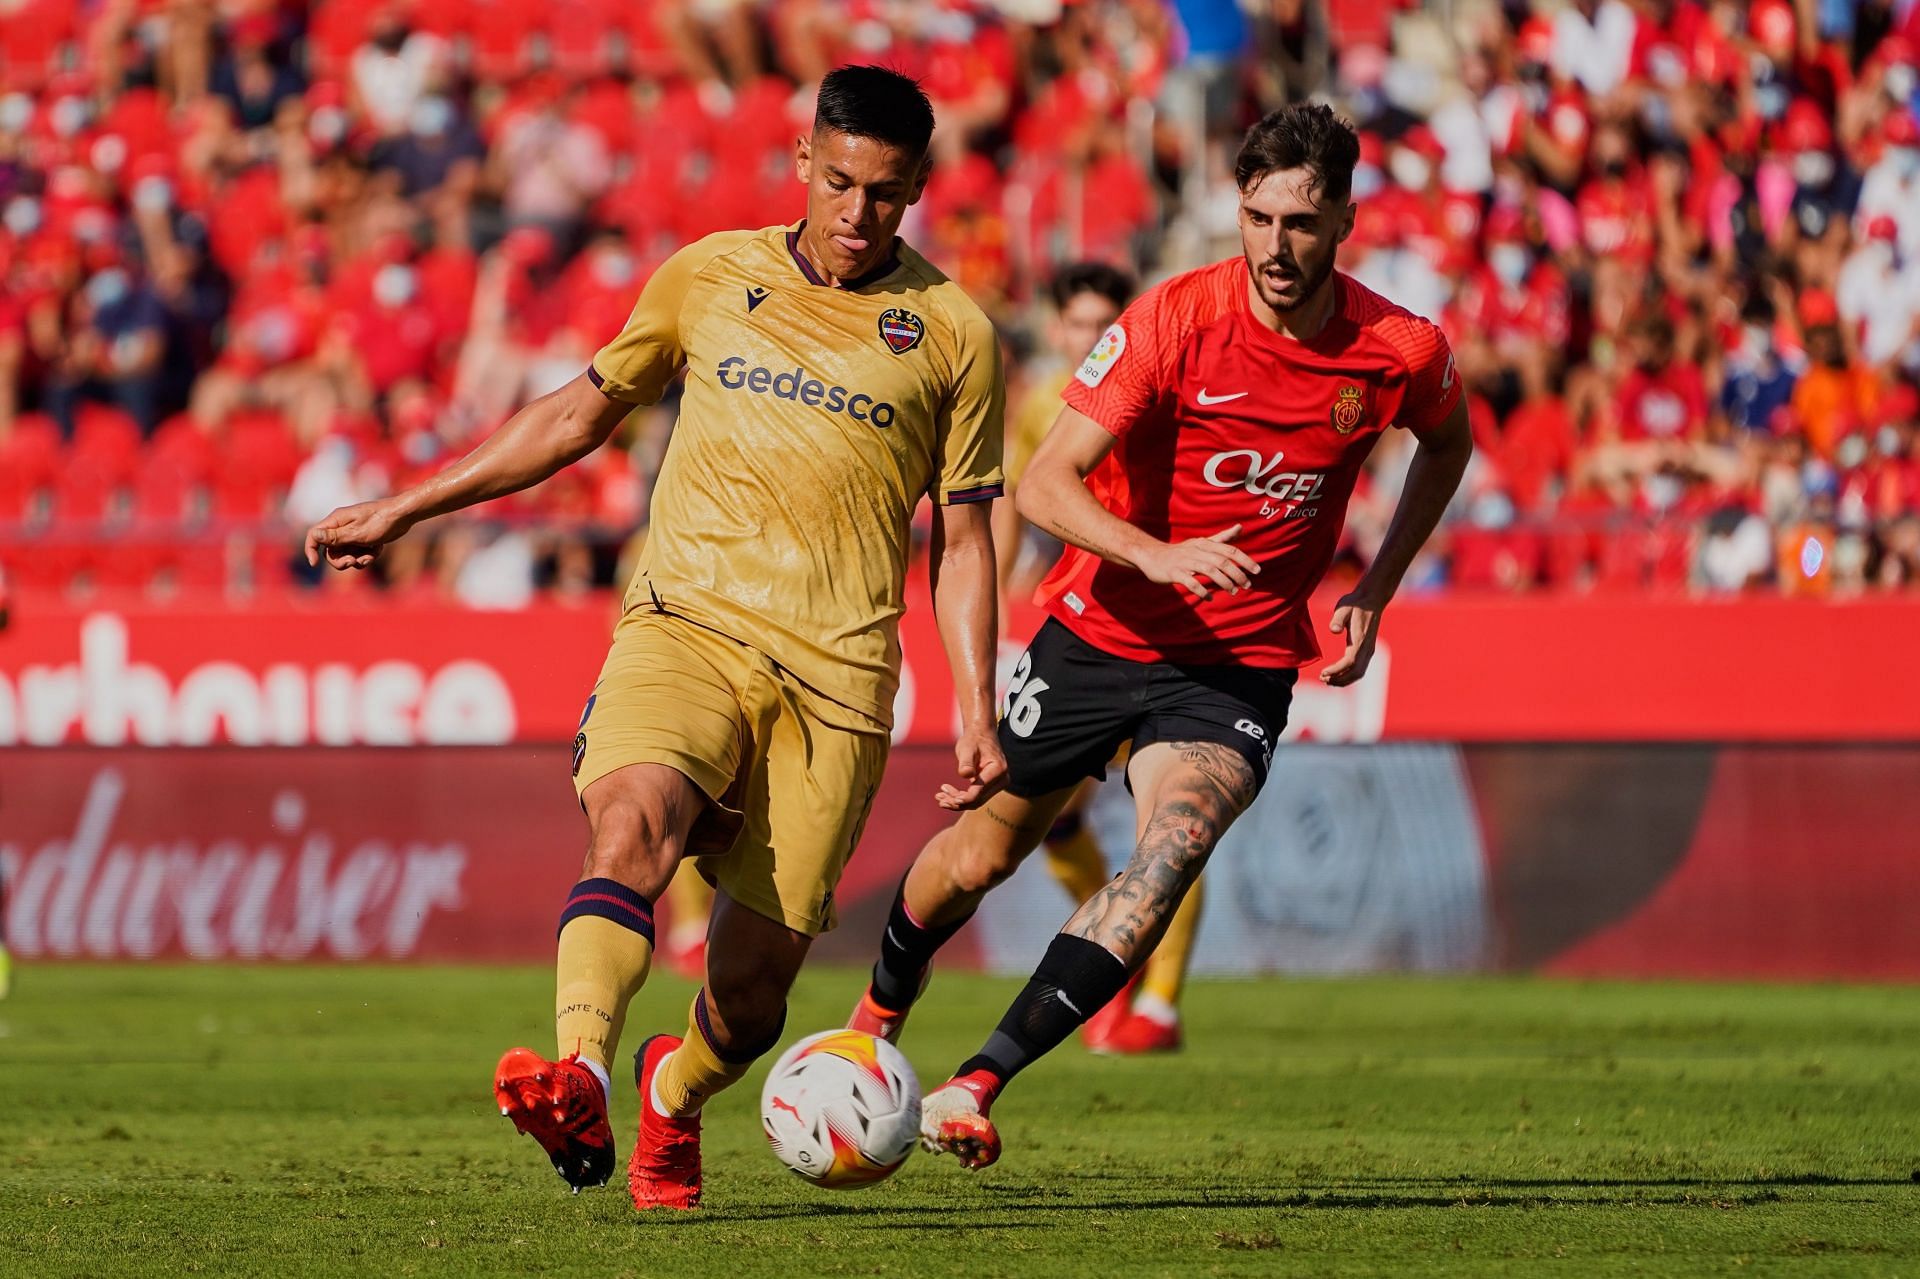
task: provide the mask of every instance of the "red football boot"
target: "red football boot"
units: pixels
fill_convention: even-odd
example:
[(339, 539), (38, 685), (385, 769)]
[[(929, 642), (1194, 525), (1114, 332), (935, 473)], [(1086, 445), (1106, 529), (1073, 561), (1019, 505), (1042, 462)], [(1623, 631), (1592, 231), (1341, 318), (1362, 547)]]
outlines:
[(955, 1077), (922, 1098), (921, 1146), (932, 1153), (951, 1153), (970, 1171), (992, 1165), (1001, 1154), (1001, 1140), (988, 1112), (998, 1092), (1000, 1082), (982, 1071)]
[[(868, 1034), (892, 1044), (897, 1044), (901, 1037), (910, 1008), (897, 1011), (889, 1009), (875, 999), (871, 981), (847, 1021), (846, 1028)], [(931, 978), (931, 965), (922, 972), (916, 999), (924, 993)]]
[(863, 993), (846, 1024), (847, 1029), (862, 1032), (892, 1044), (897, 1044), (904, 1029), (907, 1011), (891, 1011), (877, 1003), (870, 985)]
[(700, 1119), (697, 1114), (677, 1119), (659, 1114), (654, 1105), (654, 1080), (661, 1062), (683, 1042), (680, 1036), (653, 1035), (642, 1044), (635, 1058), (636, 1085), (640, 1101), (640, 1116), (637, 1139), (629, 1160), (629, 1191), (637, 1211), (654, 1208), (691, 1209), (698, 1206), (701, 1194)]
[(1135, 991), (1143, 978), (1144, 968), (1133, 974), (1119, 993), (1105, 1006), (1094, 1014), (1082, 1025), (1081, 1034), (1084, 1046), (1091, 1052), (1102, 1053), (1113, 1051), (1109, 1046), (1114, 1033), (1132, 1014), (1132, 1002)]
[(1128, 1015), (1107, 1039), (1101, 1051), (1116, 1055), (1132, 1055), (1175, 1052), (1182, 1048), (1182, 1033), (1179, 1021), (1167, 1022), (1135, 1012)]
[(615, 1154), (604, 1092), (598, 1079), (574, 1055), (552, 1063), (527, 1048), (514, 1048), (503, 1055), (495, 1071), (494, 1094), (502, 1115), (511, 1118), (517, 1130), (533, 1137), (546, 1152), (555, 1168), (576, 1193), (583, 1187), (605, 1185), (614, 1168)]

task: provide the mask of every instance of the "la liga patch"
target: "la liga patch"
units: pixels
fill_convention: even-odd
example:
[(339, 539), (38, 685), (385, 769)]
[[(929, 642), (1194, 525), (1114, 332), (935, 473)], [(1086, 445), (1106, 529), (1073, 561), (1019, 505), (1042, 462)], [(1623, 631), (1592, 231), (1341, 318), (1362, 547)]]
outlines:
[(1120, 324), (1116, 323), (1107, 329), (1076, 371), (1075, 378), (1090, 388), (1097, 387), (1126, 349), (1127, 339), (1125, 331)]

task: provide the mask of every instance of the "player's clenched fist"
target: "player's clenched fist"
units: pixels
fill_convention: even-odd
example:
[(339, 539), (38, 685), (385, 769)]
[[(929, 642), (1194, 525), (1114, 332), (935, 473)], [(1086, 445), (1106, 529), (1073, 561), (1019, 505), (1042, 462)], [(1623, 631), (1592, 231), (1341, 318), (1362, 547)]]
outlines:
[(1231, 593), (1250, 587), (1252, 576), (1259, 573), (1260, 567), (1251, 557), (1230, 543), (1242, 528), (1237, 524), (1211, 536), (1195, 538), (1172, 544), (1162, 543), (1136, 557), (1136, 565), (1150, 581), (1182, 585), (1198, 598), (1206, 598), (1212, 588), (1226, 589)]
[(309, 529), (305, 542), (306, 559), (310, 565), (318, 565), (323, 554), (329, 567), (337, 569), (364, 569), (372, 564), (382, 546), (399, 538), (411, 527), (413, 521), (399, 514), (391, 500), (376, 500), (337, 509)]

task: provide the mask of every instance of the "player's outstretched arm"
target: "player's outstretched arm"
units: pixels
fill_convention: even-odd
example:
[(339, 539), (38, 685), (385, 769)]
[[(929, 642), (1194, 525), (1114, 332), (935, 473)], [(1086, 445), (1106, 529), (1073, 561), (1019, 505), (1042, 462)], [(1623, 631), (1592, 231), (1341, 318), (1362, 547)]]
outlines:
[(1201, 599), (1213, 588), (1235, 592), (1251, 584), (1251, 576), (1260, 571), (1256, 561), (1230, 543), (1240, 530), (1238, 524), (1213, 535), (1171, 544), (1155, 538), (1108, 510), (1089, 490), (1084, 480), (1113, 449), (1117, 438), (1091, 418), (1071, 407), (1065, 407), (1032, 459), (1017, 491), (1016, 503), (1023, 516), (1063, 540), (1119, 564), (1137, 569), (1154, 582), (1179, 584)]
[(955, 748), (960, 785), (943, 784), (935, 798), (940, 807), (955, 811), (975, 808), (999, 790), (1005, 779), (1006, 762), (994, 732), (993, 690), (996, 651), (998, 581), (988, 502), (936, 505), (930, 559), (930, 575), (936, 619), (948, 657), (961, 714), (961, 732)]
[(383, 546), (398, 539), (416, 523), (530, 487), (590, 453), (609, 437), (633, 406), (607, 397), (583, 374), (559, 389), (526, 405), (463, 459), (419, 484), (389, 497), (337, 509), (309, 529), (304, 547), (309, 564), (318, 564), (322, 555), (334, 569), (367, 568)]
[(1329, 629), (1346, 636), (1346, 651), (1320, 671), (1321, 681), (1336, 687), (1354, 683), (1365, 674), (1375, 647), (1380, 617), (1413, 560), (1432, 533), (1457, 490), (1474, 448), (1463, 399), (1436, 429), (1418, 434), (1416, 451), (1399, 501), (1377, 556), (1353, 589), (1336, 604)]

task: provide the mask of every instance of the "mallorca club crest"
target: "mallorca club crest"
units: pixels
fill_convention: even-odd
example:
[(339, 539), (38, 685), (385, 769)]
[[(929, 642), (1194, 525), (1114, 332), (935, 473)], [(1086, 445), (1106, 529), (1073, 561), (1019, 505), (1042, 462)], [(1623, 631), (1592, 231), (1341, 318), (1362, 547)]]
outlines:
[(1341, 387), (1330, 412), (1331, 424), (1340, 435), (1347, 435), (1355, 431), (1361, 423), (1364, 415), (1364, 405), (1361, 391), (1357, 386), (1347, 385)]
[(903, 355), (920, 344), (925, 334), (924, 321), (916, 314), (903, 308), (893, 307), (883, 312), (879, 318), (878, 327), (880, 335), (890, 350), (897, 355)]

